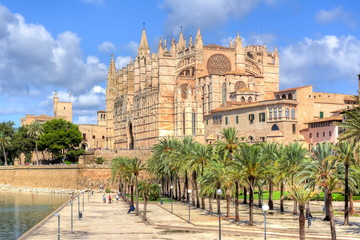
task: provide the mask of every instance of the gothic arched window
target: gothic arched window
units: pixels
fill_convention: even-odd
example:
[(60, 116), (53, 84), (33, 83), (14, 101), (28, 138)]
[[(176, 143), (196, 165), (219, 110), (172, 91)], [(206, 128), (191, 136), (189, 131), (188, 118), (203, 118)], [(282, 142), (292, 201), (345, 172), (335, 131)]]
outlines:
[(251, 95), (248, 99), (248, 102), (252, 102), (252, 98)]
[(272, 109), (270, 107), (269, 112), (269, 119), (272, 119)]
[(277, 108), (274, 108), (274, 119), (277, 119)]
[(222, 103), (225, 103), (226, 101), (226, 93), (227, 95), (226, 83), (223, 83), (222, 88)]
[(278, 116), (280, 120), (282, 117), (282, 108), (279, 108), (278, 111)]
[(288, 99), (292, 100), (293, 98), (292, 94), (290, 92), (288, 95)]
[(245, 102), (245, 100), (246, 102), (245, 97), (241, 97), (241, 102)]
[(196, 133), (196, 114), (194, 109), (192, 112), (192, 134), (195, 135)]

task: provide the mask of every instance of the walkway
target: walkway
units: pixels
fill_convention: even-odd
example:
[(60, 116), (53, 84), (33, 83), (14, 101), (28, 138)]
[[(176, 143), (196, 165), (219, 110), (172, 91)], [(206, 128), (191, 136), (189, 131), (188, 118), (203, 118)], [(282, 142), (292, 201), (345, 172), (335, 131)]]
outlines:
[[(87, 239), (91, 240), (122, 239), (194, 239), (205, 240), (218, 239), (218, 217), (215, 215), (210, 215), (206, 212), (202, 210), (191, 208), (190, 217), (190, 225), (188, 221), (189, 214), (187, 205), (180, 203), (173, 204), (173, 215), (171, 212), (171, 205), (169, 202), (162, 205), (155, 203), (148, 204), (148, 213), (147, 211), (148, 222), (144, 223), (140, 218), (134, 214), (127, 214), (128, 206), (123, 200), (109, 204), (102, 203), (102, 193), (95, 193), (92, 197), (88, 199), (85, 193), (85, 197), (83, 219), (77, 220), (78, 207), (78, 203), (76, 199), (73, 206), (74, 217), (73, 226), (73, 233), (70, 232), (71, 226), (71, 206), (67, 205), (60, 211), (61, 227), (61, 239)], [(222, 218), (222, 239), (246, 239), (250, 240), (255, 239), (263, 239), (263, 217), (256, 207), (254, 212), (255, 222), (255, 226), (250, 227), (245, 224), (248, 217), (247, 211), (245, 205), (240, 205), (240, 214), (241, 222), (237, 225)], [(282, 214), (275, 213), (267, 215), (268, 224), (267, 239), (298, 239), (298, 218), (290, 213)], [(45, 240), (58, 239), (57, 232), (57, 217), (50, 217), (44, 224), (34, 231), (25, 239), (34, 240)], [(306, 239), (329, 239), (330, 233), (329, 224), (320, 220), (321, 213), (317, 214), (315, 212), (316, 219), (310, 228), (306, 228)], [(338, 223), (337, 228), (338, 239), (360, 239), (360, 217), (351, 217), (351, 222), (356, 224), (349, 227), (340, 226)], [(225, 201), (222, 201), (222, 211), (225, 212)], [(340, 222), (344, 216), (337, 216), (336, 219)], [(82, 211), (82, 198), (80, 198), (81, 202), (80, 207), (80, 211)], [(289, 202), (287, 208), (290, 209), (291, 203)], [(316, 212), (320, 206), (312, 210)], [(140, 211), (143, 207), (140, 203)], [(213, 208), (216, 206), (214, 201)]]

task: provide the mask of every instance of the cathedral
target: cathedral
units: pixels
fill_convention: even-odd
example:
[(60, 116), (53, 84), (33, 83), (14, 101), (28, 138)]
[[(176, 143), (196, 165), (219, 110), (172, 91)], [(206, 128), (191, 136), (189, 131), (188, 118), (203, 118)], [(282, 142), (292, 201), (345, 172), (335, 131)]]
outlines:
[(160, 39), (156, 54), (150, 51), (145, 29), (143, 28), (137, 56), (127, 66), (120, 69), (116, 69), (113, 55), (111, 59), (107, 79), (106, 102), (106, 146), (111, 149), (148, 149), (161, 138), (167, 136), (179, 137), (192, 136), (199, 142), (206, 143), (204, 116), (210, 116), (213, 110), (218, 109), (228, 103), (236, 102), (244, 104), (274, 99), (274, 92), (279, 91), (279, 57), (277, 49), (270, 53), (265, 46), (254, 45), (250, 46), (243, 46), (240, 35), (230, 42), (227, 47), (214, 44), (204, 45), (199, 29), (194, 40), (191, 36), (187, 41), (181, 31), (177, 41), (173, 38), (171, 42)]

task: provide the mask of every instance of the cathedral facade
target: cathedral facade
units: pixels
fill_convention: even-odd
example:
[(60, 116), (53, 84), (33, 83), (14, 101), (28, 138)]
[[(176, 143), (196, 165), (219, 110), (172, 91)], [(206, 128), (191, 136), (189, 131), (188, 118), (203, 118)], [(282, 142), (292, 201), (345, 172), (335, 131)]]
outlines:
[(239, 102), (244, 104), (272, 99), (274, 92), (279, 90), (279, 57), (277, 49), (270, 53), (265, 46), (243, 46), (242, 41), (239, 35), (226, 47), (214, 44), (204, 45), (201, 33), (198, 31), (194, 40), (190, 37), (187, 42), (181, 32), (177, 42), (173, 39), (170, 44), (160, 39), (157, 53), (151, 53), (149, 46), (145, 29), (143, 29), (137, 57), (122, 69), (116, 69), (113, 55), (111, 60), (107, 80), (106, 103), (106, 146), (111, 149), (146, 149), (157, 143), (158, 139), (167, 136), (180, 137), (191, 136), (200, 142), (205, 143), (205, 131), (204, 116), (211, 114), (212, 110), (217, 109), (229, 102)]

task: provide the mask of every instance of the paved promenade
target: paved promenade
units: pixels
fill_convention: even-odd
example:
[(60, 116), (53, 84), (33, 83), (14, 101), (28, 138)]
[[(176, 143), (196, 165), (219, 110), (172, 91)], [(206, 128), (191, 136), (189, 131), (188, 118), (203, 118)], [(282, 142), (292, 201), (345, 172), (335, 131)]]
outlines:
[[(78, 209), (78, 202), (76, 198), (73, 207), (73, 233), (71, 233), (71, 206), (67, 205), (59, 211), (60, 221), (61, 239), (99, 239), (103, 240), (110, 239), (193, 239), (205, 240), (218, 239), (218, 215), (211, 215), (202, 210), (191, 208), (189, 225), (188, 221), (189, 215), (188, 206), (181, 203), (176, 203), (171, 207), (171, 203), (165, 203), (161, 205), (153, 203), (148, 204), (148, 222), (144, 223), (141, 218), (133, 214), (127, 214), (128, 204), (122, 201), (103, 204), (102, 199), (102, 193), (95, 193), (90, 199), (86, 193), (85, 196), (83, 217), (80, 221), (77, 217)], [(251, 227), (247, 226), (248, 213), (245, 205), (240, 204), (240, 223), (236, 224), (232, 223), (230, 219), (222, 218), (222, 239), (264, 239), (263, 223), (264, 218), (261, 214), (259, 209), (255, 208), (254, 214), (255, 218), (255, 226)], [(267, 239), (298, 239), (298, 217), (288, 213), (283, 214), (271, 213), (267, 215)], [(310, 228), (306, 228), (306, 239), (330, 239), (330, 230), (329, 223), (321, 221), (322, 214), (318, 211), (321, 207), (320, 203), (315, 203), (313, 208), (315, 219)], [(57, 231), (58, 227), (58, 217), (51, 217), (33, 231), (23, 239), (36, 240), (45, 240), (58, 239)], [(343, 216), (336, 216), (337, 239), (360, 239), (360, 217), (351, 217), (352, 226), (340, 226)], [(222, 201), (222, 212), (225, 212), (225, 201)], [(291, 209), (291, 202), (287, 202), (287, 210)], [(82, 197), (79, 210), (83, 211)], [(357, 209), (359, 209), (360, 204), (356, 203)], [(214, 211), (216, 206), (214, 201)], [(142, 204), (139, 209), (142, 210)]]

